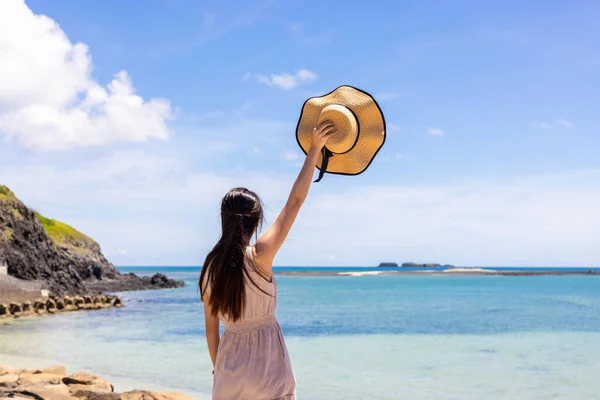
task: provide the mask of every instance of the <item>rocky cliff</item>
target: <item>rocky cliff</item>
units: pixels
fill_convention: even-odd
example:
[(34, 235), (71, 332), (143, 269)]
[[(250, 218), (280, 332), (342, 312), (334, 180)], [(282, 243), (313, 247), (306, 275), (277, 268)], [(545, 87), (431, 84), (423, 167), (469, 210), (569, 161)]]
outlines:
[(39, 280), (45, 282), (51, 292), (56, 295), (80, 295), (103, 291), (140, 290), (183, 286), (183, 282), (171, 280), (159, 274), (153, 277), (140, 277), (133, 274), (121, 274), (102, 254), (98, 243), (70, 226), (59, 221), (47, 218), (27, 207), (5, 186), (0, 185), (0, 262), (4, 261), (8, 266), (8, 274), (17, 278), (27, 280)]

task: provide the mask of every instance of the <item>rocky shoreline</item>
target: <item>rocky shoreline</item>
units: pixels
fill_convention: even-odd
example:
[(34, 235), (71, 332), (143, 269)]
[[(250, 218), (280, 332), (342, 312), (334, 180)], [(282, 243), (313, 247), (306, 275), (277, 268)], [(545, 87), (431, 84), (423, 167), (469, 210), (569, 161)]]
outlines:
[(194, 398), (184, 394), (173, 392), (134, 390), (122, 393), (115, 392), (114, 387), (111, 383), (101, 377), (85, 372), (79, 372), (68, 375), (65, 366), (55, 366), (39, 369), (23, 369), (0, 366), (0, 399), (45, 400), (169, 400), (193, 400)]
[[(0, 185), (0, 268), (0, 272), (12, 278), (5, 286), (4, 290), (15, 292), (33, 282), (39, 282), (51, 294), (57, 296), (69, 295), (74, 296), (94, 295), (105, 292), (112, 292), (183, 287), (185, 282), (170, 279), (161, 273), (150, 277), (143, 277), (132, 274), (123, 274), (105, 258), (98, 243), (88, 236), (68, 224), (45, 216), (25, 205), (8, 187)], [(0, 302), (4, 299), (0, 290)]]
[(4, 303), (0, 303), (0, 319), (47, 315), (84, 310), (93, 310), (110, 308), (114, 307), (119, 308), (124, 306), (123, 302), (119, 296), (109, 295), (101, 295), (97, 296), (78, 296), (72, 297), (68, 296), (60, 297), (54, 297), (47, 299), (41, 299), (34, 301)]

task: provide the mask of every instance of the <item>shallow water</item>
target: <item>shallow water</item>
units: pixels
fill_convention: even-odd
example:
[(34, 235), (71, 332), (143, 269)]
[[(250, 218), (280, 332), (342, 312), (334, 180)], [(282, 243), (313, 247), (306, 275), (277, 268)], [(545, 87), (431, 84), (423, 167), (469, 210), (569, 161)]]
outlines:
[[(477, 276), (400, 276), (324, 277), (286, 277), (278, 277), (279, 291), (278, 317), (288, 345), (298, 384), (298, 394), (301, 399), (597, 399), (600, 390), (600, 277), (570, 276), (517, 277)], [(185, 279), (188, 285), (181, 289), (122, 294), (128, 307), (21, 320), (0, 325), (0, 363), (24, 363), (55, 362), (105, 375), (115, 382), (118, 390), (140, 387), (173, 389), (209, 399), (212, 380), (210, 361), (204, 339), (202, 308), (195, 285), (197, 269), (175, 272), (176, 278)]]

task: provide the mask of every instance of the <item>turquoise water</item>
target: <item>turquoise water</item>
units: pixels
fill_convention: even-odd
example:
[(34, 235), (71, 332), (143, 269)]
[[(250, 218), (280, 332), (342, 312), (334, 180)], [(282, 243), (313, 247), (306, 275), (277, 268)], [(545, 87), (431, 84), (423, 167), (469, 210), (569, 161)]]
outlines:
[[(600, 390), (600, 276), (545, 276), (523, 277), (481, 276), (396, 276), (329, 277), (278, 276), (279, 292), (278, 317), (289, 348), (298, 384), (298, 394), (301, 399), (596, 399)], [(180, 268), (166, 270), (172, 277), (185, 280), (187, 285), (183, 289), (122, 293), (128, 307), (117, 310), (105, 310), (15, 321), (0, 326), (0, 363), (60, 363), (105, 375), (117, 383), (118, 390), (140, 387), (173, 389), (203, 398), (210, 398), (212, 371), (204, 337), (202, 306), (198, 299), (196, 284), (199, 269)], [(153, 273), (154, 268), (134, 272)]]

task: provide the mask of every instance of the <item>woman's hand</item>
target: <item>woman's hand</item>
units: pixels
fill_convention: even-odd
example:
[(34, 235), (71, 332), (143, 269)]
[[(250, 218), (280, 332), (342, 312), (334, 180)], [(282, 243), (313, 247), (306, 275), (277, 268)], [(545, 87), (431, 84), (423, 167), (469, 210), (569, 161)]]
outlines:
[(330, 121), (325, 121), (313, 129), (311, 147), (320, 152), (325, 145), (327, 141), (331, 136), (337, 132), (337, 129), (334, 123)]

